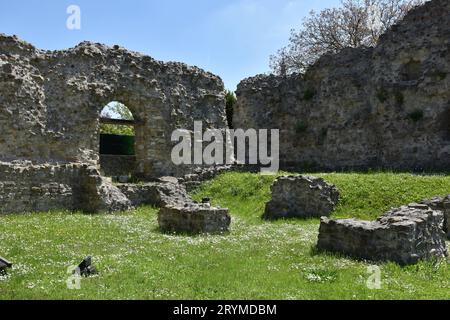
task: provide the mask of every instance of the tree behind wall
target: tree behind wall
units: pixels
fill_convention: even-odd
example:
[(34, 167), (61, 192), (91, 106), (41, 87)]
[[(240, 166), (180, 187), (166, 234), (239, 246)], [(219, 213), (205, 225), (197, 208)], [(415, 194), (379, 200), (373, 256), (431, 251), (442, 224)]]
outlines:
[(304, 19), (302, 26), (299, 30), (292, 30), (289, 44), (270, 57), (270, 66), (274, 74), (283, 75), (294, 73), (304, 73), (307, 68), (319, 59), (323, 55), (329, 53), (336, 53), (348, 47), (376, 46), (380, 37), (384, 33), (393, 25), (404, 18), (408, 11), (418, 5), (423, 4), (426, 0), (342, 0), (340, 8), (323, 9), (320, 13), (312, 11), (308, 17)]
[(226, 110), (227, 120), (229, 128), (233, 129), (233, 117), (234, 107), (237, 101), (236, 95), (232, 91), (228, 90), (227, 90), (226, 95)]

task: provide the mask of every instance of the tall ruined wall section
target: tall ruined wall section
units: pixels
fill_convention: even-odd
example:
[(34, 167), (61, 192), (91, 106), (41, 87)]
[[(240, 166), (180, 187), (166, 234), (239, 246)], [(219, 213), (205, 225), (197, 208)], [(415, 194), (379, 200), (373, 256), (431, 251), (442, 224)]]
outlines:
[(168, 175), (179, 175), (188, 172), (190, 168), (174, 166), (170, 158), (173, 144), (170, 140), (172, 131), (178, 128), (193, 129), (193, 120), (202, 120), (207, 127), (226, 128), (224, 89), (221, 79), (198, 68), (179, 63), (163, 63), (138, 53), (128, 51), (117, 46), (111, 47), (85, 41), (73, 49), (52, 52), (39, 50), (15, 37), (0, 35), (0, 161), (28, 160), (35, 164), (46, 163), (85, 163), (97, 166), (99, 158), (99, 115), (104, 106), (112, 101), (119, 101), (127, 105), (135, 118), (137, 174), (146, 178)]
[(234, 117), (234, 128), (280, 128), (280, 159), (284, 167), (311, 167), (330, 170), (341, 169), (389, 168), (398, 169), (433, 169), (450, 170), (450, 2), (446, 0), (433, 0), (409, 13), (405, 19), (385, 34), (376, 48), (347, 49), (338, 54), (324, 56), (303, 75), (295, 75), (284, 77), (262, 75), (242, 81), (237, 90), (238, 102)]
[(172, 142), (171, 135), (174, 129), (193, 129), (195, 120), (204, 121), (204, 127), (226, 128), (224, 86), (220, 78), (197, 68), (178, 63), (163, 63), (146, 56), (120, 48), (85, 42), (72, 49), (61, 51), (42, 51), (16, 38), (0, 34), (0, 213), (43, 211), (61, 209), (91, 212), (117, 211), (131, 209), (131, 202), (110, 180), (101, 176), (99, 170), (99, 130), (100, 114), (105, 105), (112, 101), (119, 101), (127, 105), (135, 118), (136, 162), (135, 174), (143, 180), (169, 175), (179, 176), (192, 171), (194, 167), (176, 166), (171, 161)]

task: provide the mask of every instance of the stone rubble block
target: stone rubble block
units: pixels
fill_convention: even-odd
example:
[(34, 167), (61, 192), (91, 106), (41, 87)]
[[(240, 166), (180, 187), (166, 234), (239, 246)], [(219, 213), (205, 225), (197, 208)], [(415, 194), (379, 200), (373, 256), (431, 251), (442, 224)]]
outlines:
[(231, 222), (231, 217), (228, 209), (224, 209), (212, 207), (208, 204), (201, 204), (191, 203), (184, 206), (178, 205), (171, 205), (161, 208), (159, 212), (158, 220), (160, 227), (163, 232), (174, 233), (199, 234), (216, 234), (228, 232)]
[(444, 215), (444, 231), (447, 235), (447, 238), (450, 239), (450, 195), (445, 196), (447, 197), (437, 197), (429, 200), (425, 200), (420, 203), (428, 205), (431, 209), (435, 210), (442, 211)]
[(327, 183), (321, 178), (301, 176), (289, 176), (278, 178), (272, 186), (272, 200), (267, 204), (263, 218), (269, 220), (288, 218), (306, 218), (328, 216), (334, 211), (339, 199), (339, 191), (335, 186)]
[(137, 184), (119, 184), (118, 187), (130, 200), (134, 207), (138, 207), (144, 205), (152, 205), (162, 207), (172, 204), (180, 204), (191, 203), (193, 201), (187, 192), (184, 186), (176, 181), (160, 181), (156, 182), (152, 182)]
[(357, 258), (375, 261), (390, 261), (405, 265), (414, 264), (421, 260), (435, 258), (442, 258), (447, 256), (447, 250), (445, 240), (446, 235), (443, 230), (444, 214), (440, 211), (436, 211), (423, 204), (411, 204), (411, 205), (393, 209), (375, 221), (360, 221), (353, 219), (333, 220), (323, 217), (321, 223), (317, 248), (322, 251), (336, 252)]

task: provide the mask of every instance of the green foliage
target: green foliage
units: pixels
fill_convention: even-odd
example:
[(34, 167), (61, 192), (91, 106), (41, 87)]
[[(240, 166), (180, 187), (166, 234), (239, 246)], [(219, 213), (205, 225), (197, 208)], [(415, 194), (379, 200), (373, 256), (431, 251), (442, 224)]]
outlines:
[[(340, 203), (333, 216), (339, 218), (348, 218), (375, 219), (392, 207), (396, 207), (440, 195), (447, 195), (450, 191), (450, 175), (416, 175), (405, 173), (376, 172), (374, 173), (305, 173), (305, 175), (311, 175), (323, 178), (327, 181), (336, 185), (341, 193)], [(211, 182), (207, 182), (203, 187), (196, 192), (195, 198), (210, 197), (214, 204), (229, 207), (243, 216), (259, 219), (263, 213), (265, 204), (270, 200), (270, 186), (277, 177), (246, 173), (229, 173), (220, 176)]]
[(126, 135), (124, 136), (134, 136), (135, 134), (134, 127), (130, 126), (119, 125), (105, 124), (101, 124), (100, 127), (100, 133), (103, 134)]
[[(196, 200), (209, 196), (214, 204), (230, 208), (233, 220), (230, 234), (219, 236), (203, 236), (191, 237), (162, 234), (158, 229), (157, 208), (143, 207), (130, 212), (112, 215), (89, 215), (67, 212), (58, 212), (12, 215), (0, 215), (1, 254), (15, 264), (7, 277), (0, 277), (0, 299), (219, 299), (349, 299), (449, 299), (448, 282), (450, 270), (446, 261), (422, 262), (414, 266), (402, 267), (392, 263), (381, 264), (382, 290), (370, 290), (366, 287), (367, 269), (373, 262), (359, 261), (328, 253), (316, 253), (312, 249), (317, 242), (319, 219), (268, 222), (261, 219), (266, 202), (270, 200), (270, 187), (276, 177), (245, 173), (226, 173), (203, 185), (194, 195)], [(351, 173), (333, 173), (329, 174), (307, 173), (322, 177), (338, 186), (343, 198), (333, 218), (353, 217), (373, 219), (390, 208), (438, 195), (448, 194), (450, 187), (450, 176), (418, 176), (410, 174), (378, 173), (365, 174)], [(69, 290), (66, 285), (69, 266), (78, 264), (87, 255), (92, 255), (99, 272), (97, 276), (81, 279), (81, 290)]]
[(418, 122), (424, 118), (424, 114), (423, 110), (419, 109), (417, 109), (410, 113), (409, 113), (408, 117), (414, 122)]
[[(109, 119), (130, 120), (135, 120), (131, 112), (124, 104), (117, 102), (111, 102), (102, 110), (101, 117)], [(134, 136), (135, 134), (134, 127), (125, 125), (105, 124), (100, 124), (100, 134), (110, 134), (119, 135)]]
[(308, 124), (305, 122), (300, 120), (296, 123), (295, 130), (297, 134), (302, 134), (306, 132), (308, 128)]
[(228, 126), (231, 128), (233, 128), (233, 122), (234, 106), (235, 106), (237, 102), (237, 98), (234, 92), (227, 90), (226, 93), (226, 111)]

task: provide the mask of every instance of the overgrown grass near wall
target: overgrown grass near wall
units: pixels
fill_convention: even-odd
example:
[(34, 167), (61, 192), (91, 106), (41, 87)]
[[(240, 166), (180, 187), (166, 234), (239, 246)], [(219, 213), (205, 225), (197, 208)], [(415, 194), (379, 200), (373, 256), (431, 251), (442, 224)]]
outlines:
[[(450, 270), (447, 261), (423, 262), (415, 266), (403, 267), (390, 263), (380, 265), (382, 273), (382, 290), (369, 290), (365, 284), (369, 276), (367, 269), (372, 263), (332, 255), (316, 254), (313, 249), (317, 240), (319, 221), (315, 219), (266, 222), (259, 219), (270, 196), (270, 186), (274, 178), (252, 174), (227, 173), (204, 185), (194, 196), (199, 199), (206, 196), (211, 197), (214, 203), (230, 207), (233, 218), (231, 231), (229, 235), (192, 237), (161, 234), (157, 226), (157, 209), (146, 207), (130, 212), (114, 215), (87, 215), (62, 212), (0, 216), (0, 255), (9, 258), (16, 265), (7, 277), (0, 277), (0, 299), (450, 299)], [(450, 176), (416, 176), (408, 174), (375, 173), (371, 174), (316, 174), (337, 185), (342, 192), (342, 200), (334, 217), (375, 218), (389, 208), (437, 195), (450, 194)], [(81, 279), (81, 290), (70, 290), (65, 283), (70, 276), (66, 268), (79, 262), (87, 255), (92, 255), (100, 273), (96, 277)]]
[[(341, 195), (340, 204), (332, 216), (338, 218), (350, 218), (375, 219), (392, 207), (396, 207), (440, 195), (450, 194), (450, 175), (419, 175), (404, 173), (377, 172), (378, 173), (316, 173), (304, 174), (324, 178), (327, 182), (337, 185)], [(228, 207), (249, 221), (258, 223), (265, 207), (265, 203), (270, 200), (270, 187), (277, 176), (266, 176), (248, 173), (228, 173), (218, 177), (214, 180), (206, 183), (194, 196), (199, 201), (203, 196), (212, 198), (213, 203)], [(283, 175), (289, 173), (279, 173)]]

